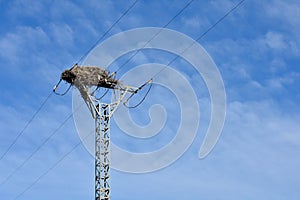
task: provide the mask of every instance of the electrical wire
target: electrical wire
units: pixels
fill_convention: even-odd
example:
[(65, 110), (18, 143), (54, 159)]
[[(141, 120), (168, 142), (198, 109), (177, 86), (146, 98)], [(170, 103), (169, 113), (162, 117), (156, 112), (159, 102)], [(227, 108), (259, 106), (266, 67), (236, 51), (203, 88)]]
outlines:
[(10, 150), (16, 143), (21, 136), (22, 136), (24, 132), (27, 128), (32, 122), (37, 115), (41, 110), (49, 99), (53, 93), (51, 92), (42, 103), (35, 112), (25, 125), (23, 128), (15, 138), (9, 146), (4, 152), (1, 156), (0, 158), (0, 162), (3, 159)]
[[(14, 140), (4, 152), (1, 156), (0, 158), (0, 162), (15, 144), (24, 132), (28, 126), (32, 123), (33, 120), (40, 111), (42, 109), (53, 93), (51, 92), (43, 102), (27, 123)], [(97, 46), (100, 41), (109, 33), (115, 25), (119, 23), (122, 18), (127, 15), (130, 10), (135, 6), (138, 1), (139, 0), (135, 0), (121, 16), (113, 23), (110, 27), (95, 43), (86, 53), (82, 55), (82, 56), (78, 61), (77, 63), (81, 62), (92, 50), (95, 46)], [(21, 165), (16, 168), (13, 173), (8, 176), (0, 185), (1, 185), (8, 181), (13, 175), (42, 147), (58, 130), (65, 124), (67, 120), (71, 118), (72, 115), (69, 115), (67, 119), (62, 122), (58, 129), (51, 134), (29, 157), (29, 158), (24, 161)], [(67, 91), (69, 91), (70, 87), (69, 87)]]
[[(102, 35), (88, 51), (79, 59), (77, 63), (81, 62), (92, 50), (95, 46), (99, 45), (98, 44), (117, 23), (130, 11), (137, 2), (139, 0), (135, 0), (132, 5), (123, 13), (113, 25)], [(168, 26), (172, 21), (184, 11), (194, 0), (190, 0), (179, 12), (177, 12), (175, 16), (174, 16), (164, 25), (162, 29), (155, 34), (145, 45), (145, 46), (155, 38), (163, 29), (164, 28)], [(118, 71), (130, 61), (138, 52), (138, 50), (133, 56), (129, 58), (129, 60), (122, 65), (117, 71)], [(147, 92), (147, 94), (148, 94), (151, 87), (150, 88)], [(140, 101), (143, 102), (143, 101), (144, 100)], [(13, 172), (16, 173), (16, 172), (17, 171)], [(35, 184), (34, 182), (33, 186)], [(25, 193), (27, 191), (26, 189)], [(134, 107), (136, 107), (135, 105)], [(30, 187), (32, 187), (31, 185)]]
[[(218, 20), (211, 26), (202, 34), (186, 48), (169, 62), (167, 65), (155, 74), (152, 76), (150, 80), (152, 80), (159, 74), (163, 71), (169, 66), (178, 58), (183, 54), (197, 42), (201, 39), (210, 31), (222, 21), (231, 13), (242, 4), (245, 0), (242, 0), (231, 9), (227, 12)], [(149, 88), (146, 93), (146, 94), (143, 98), (137, 105), (133, 106), (129, 106), (126, 104), (127, 102), (124, 103), (124, 106), (128, 108), (135, 108), (141, 104), (145, 99), (149, 92), (152, 86), (152, 83)], [(162, 29), (159, 31), (144, 45), (144, 47), (161, 32)], [(129, 62), (129, 60), (133, 58), (137, 53), (138, 51), (136, 53), (125, 62), (125, 64)], [(128, 101), (133, 95), (132, 95), (126, 100)], [(187, 4), (188, 5), (193, 2), (192, 1)], [(170, 21), (169, 23), (166, 24), (170, 24)], [(175, 17), (171, 18), (174, 19), (174, 18)], [(187, 7), (186, 5), (185, 8)], [(177, 14), (176, 16), (178, 16)]]
[[(135, 57), (137, 53), (152, 41), (156, 36), (160, 34), (164, 27), (165, 29), (171, 22), (175, 20), (175, 18), (179, 16), (184, 10), (190, 6), (190, 4), (195, 0), (191, 0), (175, 14), (162, 28), (148, 40), (142, 48), (138, 50), (124, 63), (119, 68), (115, 73), (116, 73), (122, 68), (131, 60)], [(80, 58), (78, 62), (79, 62), (82, 60), (92, 51), (104, 37), (114, 26), (116, 24), (122, 19), (122, 17), (126, 15), (129, 11), (137, 2), (138, 1), (135, 1), (112, 26), (103, 34), (89, 50)], [(138, 105), (134, 106), (130, 106), (123, 104), (128, 108), (135, 108), (143, 102), (148, 94), (152, 86), (152, 84), (144, 97), (140, 103), (138, 103)], [(56, 86), (53, 91), (55, 92), (55, 90), (58, 85), (56, 85)], [(69, 91), (67, 90), (63, 95), (67, 93)], [(59, 80), (59, 82), (58, 84), (61, 82)], [(109, 68), (108, 66), (107, 71)]]
[[(3, 185), (12, 177), (34, 156), (49, 140), (56, 134), (57, 134), (60, 129), (66, 124), (68, 120), (72, 118), (73, 114), (74, 113), (71, 113), (50, 135), (30, 154), (18, 167), (3, 180), (0, 184), (1, 187)], [(78, 110), (83, 104), (82, 104), (76, 109)]]
[(135, 0), (127, 9), (111, 26), (110, 27), (94, 44), (94, 45), (91, 46), (86, 53), (81, 56), (77, 63), (79, 63), (94, 49), (99, 43), (112, 29), (125, 15), (127, 15), (130, 10), (135, 6), (138, 1), (139, 0)]
[[(151, 79), (149, 80), (138, 88), (135, 92), (130, 95), (124, 102), (123, 104), (125, 107), (130, 109), (135, 108), (142, 104), (146, 98), (150, 91), (152, 87), (153, 80)], [(133, 106), (129, 106), (128, 103), (131, 98), (140, 90), (145, 86), (148, 85), (149, 83), (150, 85), (146, 93), (143, 98), (142, 98), (140, 102)]]
[(204, 32), (194, 41), (186, 48), (180, 53), (175, 57), (163, 68), (155, 74), (152, 78), (152, 79), (154, 78), (163, 71), (169, 66), (178, 58), (183, 54), (197, 42), (201, 39), (210, 31), (214, 28), (221, 22), (230, 14), (240, 6), (245, 0), (241, 0), (232, 8), (227, 12), (212, 25)]
[[(49, 168), (43, 173), (33, 182), (20, 193), (13, 199), (15, 200), (19, 198), (25, 193), (29, 190), (41, 179), (45, 176), (52, 170), (60, 163), (69, 155), (77, 148), (79, 147), (82, 142), (82, 141), (80, 141), (74, 146), (58, 160)], [(93, 131), (87, 135), (83, 138), (83, 141), (84, 141), (93, 133)]]
[[(143, 47), (139, 49), (132, 54), (129, 59), (128, 59), (119, 67), (115, 73), (116, 73), (120, 70), (136, 56), (141, 50), (142, 49), (148, 45), (153, 39), (159, 35), (164, 28), (165, 28), (173, 21), (187, 8), (191, 5), (194, 0), (190, 0), (187, 4), (178, 11), (165, 25), (160, 29), (145, 43)], [(126, 107), (130, 109), (138, 107), (141, 103), (143, 103), (150, 91), (152, 87), (152, 77), (148, 82), (151, 80), (150, 86), (146, 93), (140, 102), (133, 106), (129, 106), (127, 103), (132, 97), (135, 93), (130, 96), (123, 104)], [(139, 91), (141, 88), (140, 86)], [(109, 68), (110, 67), (106, 68), (109, 69)], [(144, 87), (146, 85), (145, 83)]]
[[(168, 26), (171, 22), (175, 20), (175, 18), (179, 16), (185, 9), (189, 7), (194, 0), (190, 0), (187, 4), (178, 11), (166, 24), (155, 34), (146, 42), (144, 46), (136, 51), (135, 52), (129, 59), (122, 64), (116, 72), (117, 72), (122, 68), (131, 60), (138, 54), (141, 50), (142, 49), (148, 45), (156, 36), (160, 34), (162, 30)], [(107, 70), (109, 68), (108, 66)]]

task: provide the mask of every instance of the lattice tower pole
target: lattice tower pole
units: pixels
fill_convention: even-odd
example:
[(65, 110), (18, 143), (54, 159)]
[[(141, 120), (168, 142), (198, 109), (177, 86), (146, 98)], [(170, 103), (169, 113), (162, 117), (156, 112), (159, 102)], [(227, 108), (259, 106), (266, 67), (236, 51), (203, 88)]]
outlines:
[(111, 104), (99, 103), (96, 108), (97, 109), (95, 121), (96, 125), (95, 138), (95, 200), (110, 200), (110, 183), (109, 185), (110, 173), (109, 171), (110, 167), (110, 120)]
[[(124, 102), (124, 106), (134, 94), (148, 83), (148, 82), (138, 88), (128, 86), (124, 85), (114, 78), (115, 73), (109, 74), (109, 72), (105, 69), (93, 66), (79, 66), (76, 64), (71, 68), (66, 70), (61, 74), (61, 78), (60, 80), (53, 90), (57, 95), (65, 95), (69, 89), (64, 93), (59, 93), (55, 92), (58, 86), (61, 82), (63, 80), (70, 83), (70, 88), (73, 84), (78, 89), (82, 97), (95, 120), (95, 192), (95, 200), (110, 200), (110, 186), (109, 182), (110, 176), (109, 172), (110, 166), (110, 119), (112, 115), (125, 96), (127, 92), (132, 93)], [(99, 98), (94, 97), (94, 93), (101, 87), (112, 90), (113, 98), (112, 103), (103, 103), (99, 101), (103, 96)], [(94, 91), (90, 92), (91, 87), (96, 87)]]
[(114, 102), (110, 103), (103, 103), (93, 97), (92, 95), (88, 94), (84, 100), (88, 107), (92, 115), (95, 120), (95, 200), (110, 200), (110, 182), (109, 184), (110, 176), (110, 119), (113, 113), (121, 102), (125, 96), (126, 92), (132, 92), (137, 89), (128, 86), (124, 89), (119, 91), (118, 98), (115, 98)]

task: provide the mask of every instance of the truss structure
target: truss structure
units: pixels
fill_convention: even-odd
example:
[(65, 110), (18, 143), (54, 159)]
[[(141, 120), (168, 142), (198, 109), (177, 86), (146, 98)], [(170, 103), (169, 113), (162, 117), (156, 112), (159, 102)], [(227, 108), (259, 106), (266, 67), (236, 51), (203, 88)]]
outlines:
[[(141, 104), (150, 90), (151, 86), (149, 88), (145, 96), (140, 103), (135, 106), (128, 106), (127, 104), (130, 98), (146, 85), (152, 83), (152, 79), (137, 88), (123, 85), (119, 80), (115, 79), (116, 73), (109, 74), (108, 70), (94, 66), (78, 66), (76, 63), (71, 69), (64, 70), (59, 81), (55, 86), (53, 90), (55, 94), (63, 96), (68, 92), (72, 85), (78, 89), (82, 97), (95, 120), (95, 200), (110, 200), (110, 183), (109, 185), (110, 176), (109, 169), (110, 171), (110, 119), (112, 115), (121, 102), (128, 108), (134, 108)], [(103, 96), (98, 99), (93, 94), (100, 88), (104, 88), (112, 90), (113, 97), (111, 103), (105, 103), (99, 101)], [(70, 87), (63, 93), (56, 92), (57, 89), (62, 80), (70, 83)], [(127, 92), (132, 94), (124, 101), (123, 100)], [(90, 92), (92, 87), (95, 87), (94, 91)]]
[(95, 200), (109, 200), (110, 194), (110, 186), (109, 182), (110, 176), (109, 172), (110, 162), (110, 122), (111, 104), (99, 103), (96, 108), (97, 108), (95, 123), (96, 128), (95, 135)]
[[(118, 106), (124, 98), (127, 92), (131, 93), (137, 89), (128, 86), (121, 90), (114, 91), (114, 101), (110, 103), (105, 103), (101, 102), (95, 98), (90, 94), (84, 100), (92, 115), (95, 120), (95, 200), (110, 200), (110, 119), (112, 115)], [(118, 91), (118, 95), (115, 94)]]

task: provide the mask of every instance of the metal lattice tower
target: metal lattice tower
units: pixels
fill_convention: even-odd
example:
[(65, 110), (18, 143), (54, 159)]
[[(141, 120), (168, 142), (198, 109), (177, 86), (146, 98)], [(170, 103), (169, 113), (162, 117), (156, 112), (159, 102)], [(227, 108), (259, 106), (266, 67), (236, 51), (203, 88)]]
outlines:
[(110, 182), (109, 184), (110, 176), (110, 119), (113, 113), (122, 101), (125, 95), (131, 89), (128, 87), (124, 90), (120, 91), (118, 98), (115, 102), (109, 103), (103, 103), (98, 100), (96, 100), (93, 96), (89, 94), (85, 102), (90, 110), (95, 120), (95, 200), (110, 200)]
[[(61, 78), (60, 80), (53, 90), (57, 95), (64, 95), (67, 93), (71, 86), (75, 86), (79, 91), (82, 97), (95, 120), (95, 200), (110, 200), (110, 182), (109, 184), (110, 176), (110, 119), (116, 109), (123, 100), (127, 92), (132, 94), (123, 102), (125, 106), (129, 99), (146, 85), (152, 82), (152, 78), (141, 86), (137, 88), (124, 85), (114, 78), (115, 73), (111, 74), (104, 69), (98, 67), (88, 66), (83, 67), (76, 64), (70, 69), (66, 70), (61, 74)], [(104, 88), (113, 90), (112, 94), (113, 100), (109, 103), (102, 102), (98, 99), (93, 94), (100, 88)], [(65, 93), (60, 94), (55, 91), (62, 80), (66, 81), (70, 86)], [(92, 87), (97, 87), (92, 92), (90, 91)], [(151, 87), (150, 87), (147, 93), (148, 93)], [(138, 105), (144, 100), (139, 103)]]
[(109, 181), (110, 175), (109, 171), (110, 163), (110, 107), (112, 107), (108, 104), (100, 103), (97, 107), (97, 113), (101, 113), (96, 115), (95, 126), (96, 124), (95, 137), (95, 200), (108, 200), (110, 196), (110, 186)]

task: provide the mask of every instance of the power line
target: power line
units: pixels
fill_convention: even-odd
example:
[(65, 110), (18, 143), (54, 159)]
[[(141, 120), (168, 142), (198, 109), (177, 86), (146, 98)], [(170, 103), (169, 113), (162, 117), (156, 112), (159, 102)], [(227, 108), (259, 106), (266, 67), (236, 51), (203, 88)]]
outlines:
[[(0, 184), (1, 185), (5, 184), (9, 179), (27, 163), (43, 146), (57, 133), (59, 129), (61, 129), (66, 122), (74, 115), (72, 114), (71, 114), (62, 122), (54, 132), (45, 139), (43, 143), (36, 148), (35, 151), (32, 152), (28, 158), (23, 161), (23, 163), (16, 168), (11, 174), (7, 176), (5, 180)], [(95, 44), (91, 46), (86, 53), (82, 55), (82, 57), (77, 61), (80, 62), (81, 62), (87, 54), (91, 52), (98, 44), (112, 29), (115, 25), (119, 23), (122, 18), (127, 15), (130, 10), (135, 6), (138, 1), (139, 0), (135, 0), (121, 16), (113, 23), (110, 27), (95, 43)], [(22, 134), (24, 131), (32, 121), (33, 119), (41, 109), (52, 94), (52, 91), (49, 96), (47, 98), (42, 104), (37, 111), (29, 121), (26, 125), (25, 127), (20, 133), (9, 147), (1, 157), (0, 161), (3, 158), (16, 142)], [(73, 111), (76, 112), (76, 111), (77, 110)]]
[[(87, 54), (91, 52), (93, 48), (98, 45), (98, 44), (107, 34), (133, 7), (137, 2), (139, 0), (137, 0), (133, 2), (133, 3), (118, 19), (96, 42), (79, 60), (78, 62), (81, 62)], [(4, 184), (8, 180), (18, 171), (19, 171), (22, 166), (37, 152), (38, 152), (41, 147), (58, 131), (54, 131), (35, 151), (13, 172), (0, 184)], [(164, 28), (168, 26), (171, 22), (175, 20), (175, 18), (181, 14), (194, 0), (191, 0), (182, 8), (159, 30), (145, 45), (145, 46), (155, 38), (163, 29)], [(17, 198), (27, 191), (28, 190), (36, 183), (54, 167), (52, 167), (40, 177), (17, 197)], [(118, 70), (118, 71), (132, 59), (138, 52), (138, 51), (131, 57), (130, 57), (128, 61), (124, 63), (123, 64)], [(57, 130), (64, 125), (63, 124), (72, 116), (69, 116), (59, 127)], [(64, 156), (59, 162), (63, 160), (66, 156)], [(78, 146), (79, 144), (75, 145)]]
[(155, 74), (152, 78), (154, 78), (169, 66), (178, 58), (190, 48), (197, 42), (201, 39), (209, 32), (214, 28), (221, 22), (230, 14), (240, 6), (245, 0), (241, 0), (232, 8), (227, 12), (219, 19), (204, 32), (193, 42), (179, 54), (175, 57), (163, 68)]
[(24, 127), (15, 138), (13, 141), (1, 156), (0, 158), (0, 162), (10, 150), (15, 144), (24, 132), (28, 126), (32, 123), (33, 120), (36, 116), (41, 110), (49, 99), (51, 97), (52, 93), (53, 92), (51, 92), (42, 103), (35, 112), (32, 116), (28, 121)]
[(146, 42), (144, 46), (136, 51), (135, 52), (129, 59), (122, 64), (116, 72), (117, 72), (122, 68), (131, 60), (138, 54), (141, 50), (142, 49), (148, 45), (156, 36), (160, 34), (162, 30), (168, 26), (171, 22), (175, 20), (175, 18), (179, 16), (184, 10), (190, 6), (190, 4), (195, 0), (190, 0), (187, 4), (178, 11), (166, 24), (155, 34)]
[[(83, 142), (81, 141), (80, 141), (74, 146), (58, 160), (47, 170), (42, 174), (33, 182), (27, 187), (19, 194), (14, 198), (14, 200), (20, 198), (23, 194), (29, 190), (41, 179), (45, 176), (52, 170), (61, 162), (70, 154)], [(82, 139), (85, 140), (93, 133), (93, 131), (87, 135)]]
[(94, 43), (95, 44), (91, 46), (86, 53), (82, 55), (80, 59), (79, 59), (77, 63), (81, 62), (98, 44), (111, 30), (125, 15), (127, 15), (130, 10), (135, 6), (138, 1), (139, 0), (135, 0), (122, 15), (116, 20), (104, 34)]
[[(33, 120), (40, 111), (44, 106), (50, 97), (53, 93), (51, 92), (43, 102), (37, 110), (24, 127), (14, 140), (0, 157), (0, 162), (4, 157), (10, 150), (15, 144), (24, 132), (27, 127), (31, 124)], [(135, 6), (138, 1), (139, 0), (135, 0), (121, 16), (113, 23), (110, 27), (96, 42), (78, 61), (79, 62), (81, 62), (88, 53), (106, 36), (117, 23), (119, 23), (122, 18), (126, 15), (127, 15), (130, 10)], [(13, 173), (13, 174), (9, 175), (0, 185), (1, 185), (8, 180), (14, 173), (18, 171), (19, 170), (15, 170)], [(30, 157), (31, 157), (48, 141), (46, 141), (35, 151), (34, 152)], [(25, 160), (17, 169), (21, 168), (28, 160)], [(65, 121), (59, 126), (63, 126), (66, 122), (66, 120)], [(68, 120), (72, 115), (70, 115), (67, 119)], [(53, 136), (55, 132), (50, 136), (52, 137)], [(51, 139), (49, 138), (45, 139), (47, 140)]]
[(35, 154), (58, 132), (66, 123), (73, 115), (73, 113), (72, 113), (49, 135), (43, 142), (43, 143), (38, 146), (23, 162), (11, 173), (0, 183), (0, 186), (4, 184), (20, 170)]

